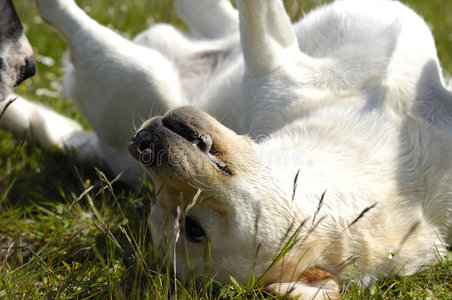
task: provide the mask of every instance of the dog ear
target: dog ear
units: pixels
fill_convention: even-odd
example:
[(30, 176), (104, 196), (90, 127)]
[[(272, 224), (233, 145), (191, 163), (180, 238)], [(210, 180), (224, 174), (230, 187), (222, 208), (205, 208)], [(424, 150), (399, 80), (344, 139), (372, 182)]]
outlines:
[(340, 299), (340, 292), (339, 285), (335, 277), (326, 271), (315, 267), (309, 269), (304, 273), (303, 273), (299, 279), (291, 282), (285, 282), (271, 283), (265, 287), (266, 290), (277, 296), (283, 296), (287, 299), (314, 299), (318, 300), (323, 299)]

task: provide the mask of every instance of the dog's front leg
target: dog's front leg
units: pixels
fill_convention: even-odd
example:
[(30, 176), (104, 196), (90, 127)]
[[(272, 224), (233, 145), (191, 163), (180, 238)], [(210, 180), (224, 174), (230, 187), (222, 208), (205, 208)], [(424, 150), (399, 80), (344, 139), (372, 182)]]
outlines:
[[(179, 105), (182, 97), (180, 93), (178, 77), (171, 63), (162, 55), (154, 50), (137, 45), (124, 38), (93, 20), (71, 0), (36, 0), (37, 4), (42, 17), (59, 31), (69, 44), (71, 60), (73, 64), (72, 76), (66, 78), (65, 83), (66, 93), (77, 101), (78, 106), (99, 137), (100, 142), (114, 147), (119, 145), (124, 146), (127, 142), (135, 124), (139, 124), (153, 113), (160, 113)], [(123, 155), (128, 155), (126, 150)]]
[(238, 32), (238, 14), (231, 4), (229, 0), (176, 0), (174, 3), (175, 10), (180, 18), (188, 24), (192, 31), (199, 33), (205, 37), (214, 39), (219, 38)]
[(97, 136), (102, 156), (114, 173), (124, 172), (124, 176), (128, 182), (127, 176), (137, 179), (136, 164), (127, 152), (127, 143), (135, 126), (154, 114), (158, 114), (182, 104), (183, 100), (180, 90), (178, 75), (174, 68), (173, 64), (157, 51), (135, 44), (93, 20), (71, 0), (36, 0), (37, 5), (42, 18), (55, 27), (68, 42), (70, 49), (70, 57), (73, 65), (65, 79), (65, 93), (76, 101), (79, 108), (94, 130)]
[(39, 104), (13, 94), (10, 96), (11, 102), (7, 101), (0, 103), (0, 128), (4, 128), (12, 132), (18, 136), (24, 135), (26, 131), (29, 131), (31, 136), (44, 148), (56, 147), (63, 151), (76, 151), (76, 158), (80, 161), (98, 163), (102, 163), (102, 157), (101, 152), (98, 146), (98, 140), (95, 133), (84, 130), (78, 123)]

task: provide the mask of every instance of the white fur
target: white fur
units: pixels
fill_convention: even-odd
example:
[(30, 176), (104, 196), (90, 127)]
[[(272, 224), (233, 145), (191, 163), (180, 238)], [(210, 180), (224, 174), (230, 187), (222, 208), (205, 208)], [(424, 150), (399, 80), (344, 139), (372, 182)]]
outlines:
[[(74, 146), (81, 157), (94, 156), (104, 160), (115, 173), (125, 170), (125, 180), (132, 185), (138, 180), (141, 169), (127, 154), (127, 142), (134, 128), (142, 119), (184, 105), (194, 105), (208, 112), (237, 133), (247, 133), (257, 141), (251, 150), (260, 158), (257, 165), (250, 164), (244, 173), (227, 183), (213, 182), (214, 192), (226, 200), (233, 214), (223, 218), (207, 207), (193, 212), (212, 240), (212, 269), (219, 280), (228, 280), (230, 273), (245, 283), (251, 270), (259, 277), (272, 260), (290, 224), (313, 219), (322, 193), (326, 191), (323, 205), (317, 217), (324, 220), (305, 238), (295, 254), (288, 254), (287, 265), (318, 266), (337, 276), (340, 281), (350, 277), (350, 269), (341, 267), (343, 262), (353, 262), (356, 276), (365, 284), (394, 273), (411, 274), (423, 266), (431, 264), (446, 252), (446, 244), (452, 242), (452, 188), (450, 184), (452, 173), (452, 95), (444, 86), (433, 38), (426, 23), (409, 8), (396, 1), (358, 0), (338, 1), (315, 10), (292, 26), (281, 2), (272, 0), (238, 0), (240, 15), (240, 36), (238, 32), (238, 16), (226, 0), (176, 0), (177, 11), (196, 33), (196, 38), (191, 38), (169, 25), (154, 25), (131, 42), (93, 21), (70, 0), (37, 0), (41, 15), (56, 27), (69, 42), (73, 66), (65, 78), (66, 93), (74, 98), (95, 131), (95, 135), (85, 133), (71, 121), (51, 113), (29, 102), (17, 102), (25, 107), (9, 111), (25, 121), (17, 123), (6, 121), (12, 130), (21, 131), (46, 116), (46, 125), (37, 130), (47, 132), (41, 140), (34, 125), (35, 134), (44, 145)], [(156, 205), (152, 216), (155, 227), (163, 230), (165, 217), (174, 219), (174, 214), (167, 215), (162, 205)], [(203, 271), (202, 250), (189, 245), (198, 273)], [(86, 136), (89, 147), (80, 147), (69, 138), (74, 135)], [(375, 207), (354, 225), (348, 227), (361, 212), (376, 203)], [(300, 170), (295, 196), (292, 202), (294, 175)], [(181, 253), (178, 266), (181, 273), (187, 265)], [(255, 258), (257, 244), (261, 244), (258, 262)], [(53, 128), (69, 128), (58, 133)]]

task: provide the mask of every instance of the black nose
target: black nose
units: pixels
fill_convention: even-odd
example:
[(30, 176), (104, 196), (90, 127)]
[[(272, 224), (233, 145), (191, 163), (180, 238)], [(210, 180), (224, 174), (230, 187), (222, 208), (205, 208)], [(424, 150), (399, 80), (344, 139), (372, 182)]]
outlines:
[(20, 73), (18, 78), (15, 84), (16, 87), (20, 84), (25, 80), (35, 75), (36, 71), (36, 64), (35, 60), (33, 56), (30, 56), (25, 58), (25, 64), (20, 67)]
[(130, 140), (128, 148), (131, 155), (137, 160), (142, 163), (147, 164), (151, 163), (153, 153), (152, 149), (151, 141), (152, 143), (152, 138), (151, 133), (147, 130), (141, 130), (134, 135)]

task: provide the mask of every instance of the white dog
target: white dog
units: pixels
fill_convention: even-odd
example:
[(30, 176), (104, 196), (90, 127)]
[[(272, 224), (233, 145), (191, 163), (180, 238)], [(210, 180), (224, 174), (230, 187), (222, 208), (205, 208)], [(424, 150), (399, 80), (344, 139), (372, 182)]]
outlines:
[[(275, 293), (310, 298), (339, 297), (339, 283), (353, 276), (365, 285), (381, 277), (398, 273), (410, 274), (437, 261), (452, 242), (452, 95), (444, 86), (432, 35), (423, 20), (409, 8), (396, 1), (358, 0), (339, 1), (317, 9), (292, 26), (279, 0), (238, 0), (238, 14), (227, 0), (175, 0), (175, 8), (198, 38), (190, 38), (168, 25), (154, 25), (131, 42), (93, 21), (71, 0), (37, 0), (41, 15), (68, 39), (73, 67), (65, 78), (66, 93), (75, 99), (96, 133), (86, 132), (71, 121), (24, 100), (8, 112), (7, 126), (18, 132), (31, 125), (39, 141), (45, 146), (73, 147), (81, 159), (101, 159), (115, 172), (124, 171), (124, 179), (132, 185), (139, 179), (140, 169), (127, 154), (127, 141), (134, 124), (150, 114), (171, 111), (163, 117), (152, 117), (131, 140), (129, 150), (163, 187), (154, 204), (151, 216), (156, 242), (174, 248), (173, 261), (180, 276), (211, 274), (218, 280), (227, 282), (231, 275), (243, 284), (253, 275)], [(289, 250), (281, 260), (277, 257), (284, 245)], [(196, 106), (215, 116), (223, 125), (203, 111), (186, 105)], [(180, 231), (180, 238), (171, 240)]]

